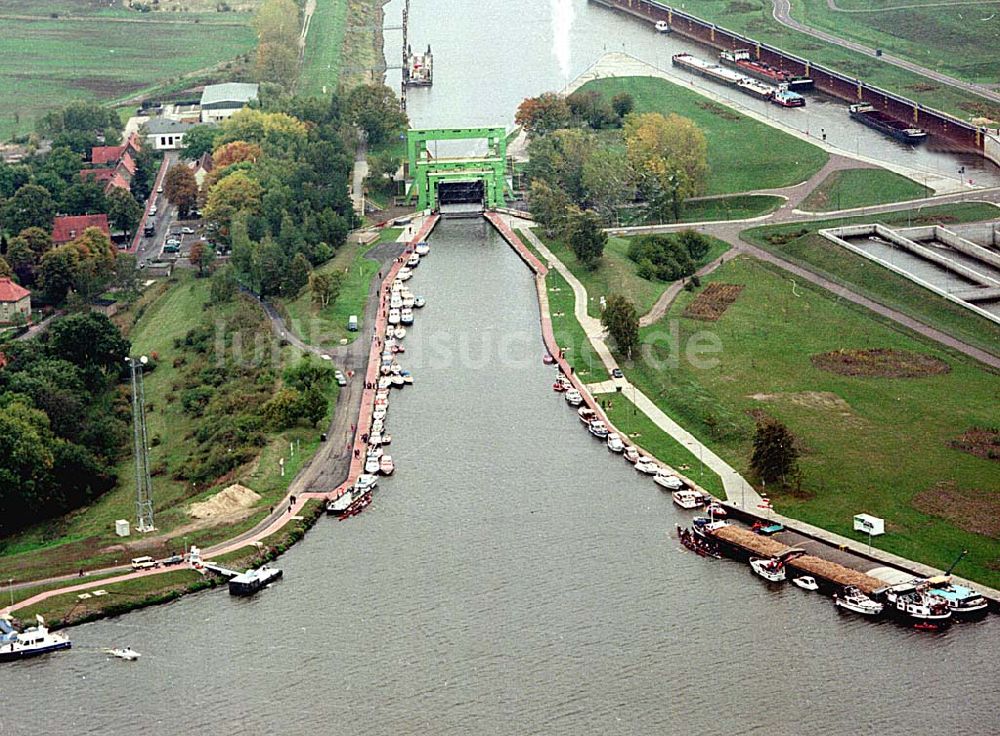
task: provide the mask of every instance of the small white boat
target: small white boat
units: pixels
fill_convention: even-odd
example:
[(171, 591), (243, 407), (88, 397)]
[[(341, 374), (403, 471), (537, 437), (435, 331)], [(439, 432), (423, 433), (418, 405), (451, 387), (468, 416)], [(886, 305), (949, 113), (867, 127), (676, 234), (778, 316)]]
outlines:
[(339, 497), (328, 502), (326, 508), (328, 514), (336, 516), (342, 516), (350, 507), (354, 500), (354, 495), (349, 489)]
[(408, 371), (402, 371), (401, 376), (403, 380), (406, 385), (412, 385), (414, 381), (413, 375)]
[(371, 433), (378, 433), (384, 431), (384, 419), (380, 419), (378, 420), (374, 420), (371, 425)]
[(404, 266), (405, 267), (401, 268), (397, 275), (398, 280), (404, 282), (412, 278), (412, 272), (409, 268)]
[(381, 429), (377, 432), (373, 430), (369, 437), (369, 445), (376, 445), (380, 446), (384, 443), (384, 439), (381, 433)]
[(714, 518), (722, 518), (728, 516), (728, 511), (719, 503), (714, 501), (706, 507), (706, 513), (707, 513)]
[(414, 317), (412, 309), (408, 308), (404, 308), (401, 312), (400, 318), (400, 322), (405, 325), (410, 325), (414, 322)]
[(846, 586), (841, 593), (835, 593), (833, 597), (836, 606), (859, 614), (871, 616), (876, 616), (882, 613), (884, 609), (883, 604), (873, 600), (866, 595), (859, 589), (854, 586)]
[(415, 303), (415, 298), (413, 295), (409, 295), (403, 297), (401, 301), (401, 305), (404, 311), (404, 324), (405, 322), (405, 311), (413, 308)]
[(393, 459), (388, 455), (383, 455), (380, 461), (380, 472), (384, 475), (391, 475), (395, 470)]
[(391, 434), (385, 433), (382, 438), (382, 445), (387, 445), (391, 444), (392, 440)]
[(680, 478), (665, 469), (661, 469), (654, 477), (654, 482), (663, 487), (673, 491), (679, 491), (684, 488), (684, 484)]
[(419, 256), (424, 256), (428, 255), (430, 251), (430, 247), (428, 243), (424, 242), (418, 242), (415, 248), (415, 253)]
[(400, 310), (396, 308), (389, 310), (388, 317), (388, 323), (391, 325), (398, 325), (400, 321)]
[(662, 33), (670, 33), (671, 29), (667, 21), (660, 20), (655, 22), (654, 27), (657, 32)]
[(751, 558), (749, 562), (752, 569), (758, 575), (771, 582), (783, 582), (786, 578), (786, 570), (783, 562), (776, 558)]
[(406, 328), (399, 326), (401, 327), (397, 327), (393, 330), (393, 334), (396, 339), (403, 339), (406, 335)]
[(588, 426), (588, 431), (595, 437), (602, 439), (606, 439), (609, 433), (607, 426), (603, 421), (594, 419)]
[(392, 287), (392, 291), (397, 291), (403, 288), (403, 281), (397, 277), (393, 282)]
[(417, 308), (422, 308), (426, 303), (426, 299), (422, 296), (416, 296), (414, 300), (413, 306)]
[(609, 433), (607, 439), (607, 444), (608, 450), (614, 453), (621, 453), (625, 450), (625, 446), (619, 435), (616, 433)]
[(690, 510), (699, 507), (703, 502), (703, 498), (700, 493), (687, 489), (673, 491), (672, 495), (673, 501), (682, 508)]
[(397, 375), (392, 376), (391, 380), (394, 387), (400, 388), (405, 385), (405, 378), (401, 375), (397, 374)]
[(406, 266), (411, 269), (417, 267), (420, 261), (420, 257), (418, 254), (414, 253), (407, 259)]
[(583, 402), (583, 398), (579, 391), (575, 389), (568, 389), (564, 395), (566, 402), (573, 406), (580, 406)]
[(379, 388), (387, 388), (392, 385), (390, 377), (385, 376), (381, 376), (378, 382)]
[(659, 472), (661, 468), (655, 461), (648, 457), (642, 456), (635, 464), (635, 469), (641, 473), (649, 475), (654, 475)]
[(578, 416), (581, 422), (587, 425), (597, 419), (597, 415), (594, 410), (584, 406), (578, 409)]
[(384, 420), (387, 414), (386, 407), (374, 407), (372, 415), (373, 420)]
[(367, 456), (364, 467), (365, 473), (372, 474), (378, 473), (380, 470), (380, 458), (376, 456)]
[(398, 309), (402, 308), (403, 304), (403, 300), (399, 293), (400, 292), (392, 292), (390, 299), (390, 305), (389, 305), (391, 309)]
[(637, 448), (633, 446), (627, 446), (623, 452), (623, 457), (629, 462), (633, 464), (637, 463), (640, 458), (639, 452)]
[(808, 591), (818, 591), (819, 586), (815, 579), (811, 576), (801, 576), (799, 577), (793, 578), (792, 582), (797, 586)]
[(108, 653), (113, 657), (128, 661), (137, 661), (141, 656), (141, 654), (130, 647), (118, 648), (108, 650)]
[(366, 452), (366, 457), (375, 457), (379, 458), (383, 455), (383, 451), (380, 446), (374, 445), (370, 445)]

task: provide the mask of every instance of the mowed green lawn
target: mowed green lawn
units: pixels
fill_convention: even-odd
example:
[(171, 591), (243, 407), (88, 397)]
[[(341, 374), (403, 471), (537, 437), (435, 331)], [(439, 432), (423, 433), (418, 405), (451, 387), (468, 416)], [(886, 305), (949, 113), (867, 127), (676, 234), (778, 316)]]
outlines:
[(610, 100), (616, 94), (626, 92), (634, 96), (636, 112), (675, 113), (690, 119), (704, 132), (707, 139), (710, 171), (706, 194), (723, 194), (794, 185), (806, 180), (822, 167), (828, 159), (828, 154), (814, 145), (750, 118), (685, 88), (655, 77), (624, 77), (594, 80), (583, 86), (582, 91), (595, 90)]
[[(299, 82), (299, 92), (304, 95), (319, 96), (336, 91), (341, 70), (342, 54), (348, 8), (348, 0), (317, 0), (316, 9), (310, 24)], [(367, 30), (365, 35), (370, 35), (374, 30)]]
[(216, 14), (225, 19), (225, 25), (206, 22), (193, 23), (193, 18), (171, 13), (167, 23), (107, 22), (98, 17), (77, 19), (4, 20), (0, 27), (0, 94), (6, 102), (0, 112), (0, 138), (31, 130), (34, 119), (75, 99), (109, 101), (170, 81), (184, 74), (216, 65), (252, 50), (256, 37), (249, 23), (250, 15)]
[(846, 169), (832, 172), (799, 206), (801, 210), (814, 212), (831, 211), (918, 199), (933, 195), (933, 190), (903, 176), (884, 169)]
[[(997, 588), (1000, 583), (1000, 540), (963, 531), (947, 520), (919, 512), (913, 505), (914, 497), (941, 484), (959, 491), (997, 492), (998, 464), (951, 448), (948, 443), (972, 426), (995, 426), (1000, 377), (965, 359), (895, 328), (821, 290), (815, 290), (751, 258), (741, 256), (715, 271), (706, 281), (745, 285), (744, 291), (717, 322), (694, 321), (681, 315), (696, 294), (682, 293), (667, 315), (678, 330), (681, 359), (672, 365), (668, 359), (670, 336), (660, 324), (643, 331), (643, 341), (658, 344), (625, 372), (638, 387), (741, 471), (747, 470), (754, 424), (751, 412), (764, 412), (786, 423), (801, 443), (802, 492), (784, 493), (770, 487), (777, 511), (853, 538), (852, 515), (863, 512), (886, 518), (889, 533), (875, 544), (894, 552), (944, 569), (963, 548), (971, 551), (959, 572)], [(809, 356), (841, 349), (895, 348), (934, 356), (946, 362), (951, 371), (938, 376), (906, 379), (845, 377), (817, 369)], [(696, 366), (683, 353), (695, 333), (718, 342), (722, 350), (702, 356), (710, 361)]]
[(927, 324), (995, 355), (1000, 355), (1000, 326), (932, 293), (923, 287), (829, 241), (818, 234), (817, 230), (851, 224), (877, 222), (896, 227), (981, 221), (998, 217), (1000, 209), (991, 204), (978, 202), (928, 207), (873, 216), (843, 218), (754, 228), (741, 233), (743, 238), (792, 262), (808, 268), (894, 309), (904, 312)]
[(909, 0), (837, 0), (836, 5), (841, 11), (831, 9), (827, 0), (792, 0), (792, 17), (808, 25), (911, 60), (926, 67), (975, 82), (995, 83), (1000, 73), (1000, 63), (995, 52), (1000, 45), (1000, 2), (970, 5), (962, 2), (934, 2), (923, 8)]

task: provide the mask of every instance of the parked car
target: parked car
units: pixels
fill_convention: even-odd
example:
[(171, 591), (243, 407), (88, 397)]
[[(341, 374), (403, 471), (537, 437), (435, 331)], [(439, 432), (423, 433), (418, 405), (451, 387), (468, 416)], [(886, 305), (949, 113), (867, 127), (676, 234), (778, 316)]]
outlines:
[(158, 194), (162, 194), (164, 192), (164, 188), (161, 184), (156, 190)]
[(180, 246), (181, 242), (179, 238), (173, 237), (169, 237), (165, 242), (166, 245), (175, 245)]
[(163, 250), (164, 253), (178, 253), (180, 248), (179, 244), (171, 244), (169, 243), (164, 245)]
[(157, 567), (158, 563), (149, 555), (131, 559), (131, 567), (135, 570), (149, 569)]
[(334, 371), (334, 377), (339, 387), (340, 386), (346, 386), (347, 382), (346, 378), (340, 369)]
[(615, 367), (612, 371), (611, 374), (613, 378), (623, 378), (623, 373), (620, 368)]
[(181, 555), (176, 555), (176, 554), (162, 560), (160, 563), (163, 566), (171, 566), (183, 563), (185, 558)]
[(185, 226), (180, 229), (181, 234), (194, 234), (195, 230), (187, 226)]

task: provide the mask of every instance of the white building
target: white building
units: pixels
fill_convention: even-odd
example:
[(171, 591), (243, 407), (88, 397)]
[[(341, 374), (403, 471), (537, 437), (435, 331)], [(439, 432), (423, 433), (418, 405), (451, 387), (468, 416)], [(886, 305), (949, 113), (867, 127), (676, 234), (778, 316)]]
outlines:
[(227, 83), (206, 86), (201, 97), (201, 123), (220, 122), (228, 118), (254, 100), (258, 99), (259, 85), (248, 83)]
[(191, 123), (181, 122), (160, 117), (152, 118), (145, 124), (147, 133), (146, 137), (156, 150), (175, 150), (183, 147), (183, 138), (186, 132), (195, 126)]

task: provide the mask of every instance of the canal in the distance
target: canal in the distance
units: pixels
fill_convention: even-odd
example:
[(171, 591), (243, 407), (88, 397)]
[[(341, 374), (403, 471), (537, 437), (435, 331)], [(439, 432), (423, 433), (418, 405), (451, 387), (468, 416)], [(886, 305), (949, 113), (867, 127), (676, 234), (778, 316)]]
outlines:
[[(668, 495), (588, 435), (561, 397), (551, 391), (552, 369), (543, 366), (535, 290), (526, 266), (482, 221), (443, 222), (432, 238), (432, 250), (410, 284), (428, 299), (406, 341), (405, 363), (417, 382), (394, 396), (388, 418), (397, 475), (383, 482), (371, 509), (345, 523), (325, 519), (280, 561), (285, 580), (251, 599), (234, 599), (221, 589), (72, 630), (74, 650), (3, 668), (2, 736), (162, 735), (453, 734), (749, 734), (788, 735), (997, 733), (997, 627), (994, 621), (958, 625), (938, 636), (839, 614), (830, 600), (787, 585), (774, 591), (738, 562), (706, 560), (679, 549), (670, 531), (690, 514), (676, 510)], [(137, 664), (107, 659), (99, 649), (129, 644), (144, 654)]]

